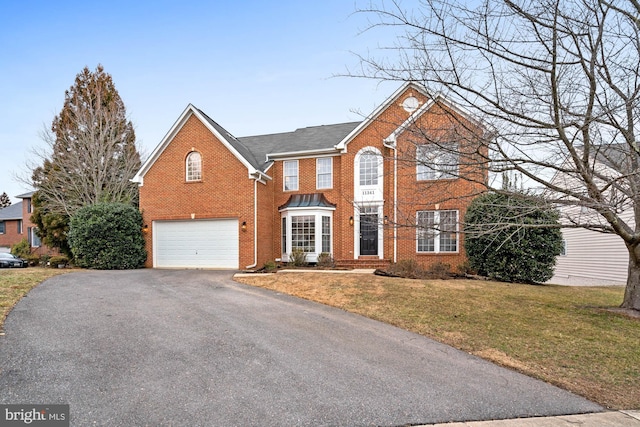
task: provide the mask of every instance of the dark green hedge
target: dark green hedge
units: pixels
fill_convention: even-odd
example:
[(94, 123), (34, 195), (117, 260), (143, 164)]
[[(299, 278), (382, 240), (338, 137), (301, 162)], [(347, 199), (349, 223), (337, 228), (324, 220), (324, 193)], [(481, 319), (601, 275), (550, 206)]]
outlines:
[(470, 266), (480, 274), (502, 281), (526, 283), (544, 283), (552, 277), (557, 255), (561, 254), (562, 236), (559, 226), (557, 211), (538, 199), (523, 196), (488, 193), (473, 200), (465, 216), (465, 247)]
[(117, 203), (102, 203), (81, 208), (71, 219), (68, 240), (77, 266), (85, 268), (100, 269), (132, 269), (142, 267), (147, 257), (142, 231), (142, 217), (139, 210), (129, 205)]

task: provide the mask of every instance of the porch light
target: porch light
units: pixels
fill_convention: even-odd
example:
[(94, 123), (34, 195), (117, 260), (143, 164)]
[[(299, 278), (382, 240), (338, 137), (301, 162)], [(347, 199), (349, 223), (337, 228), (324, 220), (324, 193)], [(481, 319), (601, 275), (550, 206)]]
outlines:
[(388, 217), (386, 214), (384, 217), (383, 223), (384, 225), (388, 225)]
[(241, 226), (242, 231), (245, 232), (246, 232), (247, 228), (247, 224), (246, 221), (243, 221), (242, 225)]
[(149, 228), (147, 224), (144, 224), (143, 228), (142, 229), (143, 232), (146, 233), (149, 231)]
[(352, 226), (354, 225), (354, 220), (353, 216), (350, 216), (349, 221), (349, 225)]

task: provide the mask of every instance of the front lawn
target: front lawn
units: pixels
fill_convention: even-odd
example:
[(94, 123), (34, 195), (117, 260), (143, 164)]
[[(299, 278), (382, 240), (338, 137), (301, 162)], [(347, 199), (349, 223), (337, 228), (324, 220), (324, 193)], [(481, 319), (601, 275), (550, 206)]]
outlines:
[(606, 310), (621, 305), (624, 289), (620, 287), (582, 287), (536, 286), (472, 280), (416, 280), (381, 277), (370, 275), (309, 273), (280, 273), (270, 276), (257, 275), (235, 279), (240, 282), (270, 289), (337, 307), (397, 326), (429, 337), (491, 361), (557, 385), (612, 409), (640, 409), (640, 320)]

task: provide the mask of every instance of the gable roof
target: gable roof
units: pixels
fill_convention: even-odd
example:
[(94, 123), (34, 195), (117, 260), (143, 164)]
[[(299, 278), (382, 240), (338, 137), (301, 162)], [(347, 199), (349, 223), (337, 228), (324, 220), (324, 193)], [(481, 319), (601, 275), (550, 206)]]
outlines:
[(249, 177), (263, 182), (264, 179), (271, 179), (266, 173), (275, 159), (336, 154), (346, 151), (348, 143), (375, 120), (386, 109), (410, 88), (426, 96), (430, 99), (410, 115), (408, 119), (384, 141), (389, 142), (390, 138), (394, 138), (426, 111), (437, 103), (441, 102), (471, 120), (477, 122), (471, 115), (440, 95), (431, 97), (423, 86), (413, 82), (406, 82), (372, 113), (364, 121), (300, 128), (290, 132), (242, 137), (238, 138), (226, 130), (202, 111), (190, 103), (172, 127), (142, 166), (132, 181), (143, 185), (144, 176), (189, 118), (195, 115), (248, 170)]
[(257, 162), (244, 145), (231, 134), (201, 111), (191, 104), (189, 104), (159, 144), (144, 163), (131, 181), (139, 184), (143, 184), (144, 176), (148, 171), (191, 116), (194, 116), (208, 128), (215, 137), (247, 168), (249, 176), (259, 180), (263, 178), (268, 178), (257, 166)]
[(7, 207), (0, 209), (0, 221), (11, 220), (22, 220), (22, 202), (18, 202)]

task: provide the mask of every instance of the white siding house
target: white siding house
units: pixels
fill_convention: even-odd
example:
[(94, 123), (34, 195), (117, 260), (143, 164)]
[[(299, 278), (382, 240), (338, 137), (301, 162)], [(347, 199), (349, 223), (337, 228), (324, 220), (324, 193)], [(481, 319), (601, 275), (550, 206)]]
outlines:
[[(567, 227), (562, 229), (563, 238), (565, 245), (565, 253), (557, 257), (554, 275), (547, 283), (554, 284), (595, 286), (602, 285), (625, 285), (627, 280), (629, 255), (624, 242), (618, 235), (610, 233), (603, 233), (582, 228), (573, 228)], [(571, 206), (562, 206), (560, 210), (562, 224), (593, 224), (608, 225), (604, 219), (594, 211), (585, 207)], [(585, 191), (582, 183), (568, 175), (556, 174), (552, 182), (564, 188), (570, 188), (576, 192)], [(601, 174), (614, 177), (621, 175), (606, 164), (607, 160), (593, 159), (593, 168)], [(627, 203), (618, 205), (621, 219), (631, 227), (635, 226), (631, 206)], [(615, 155), (624, 156), (622, 151)]]
[(565, 254), (557, 257), (554, 275), (548, 283), (566, 285), (626, 285), (628, 265), (628, 252), (622, 239), (616, 235), (597, 232), (583, 229), (565, 228), (562, 232), (565, 243)]

